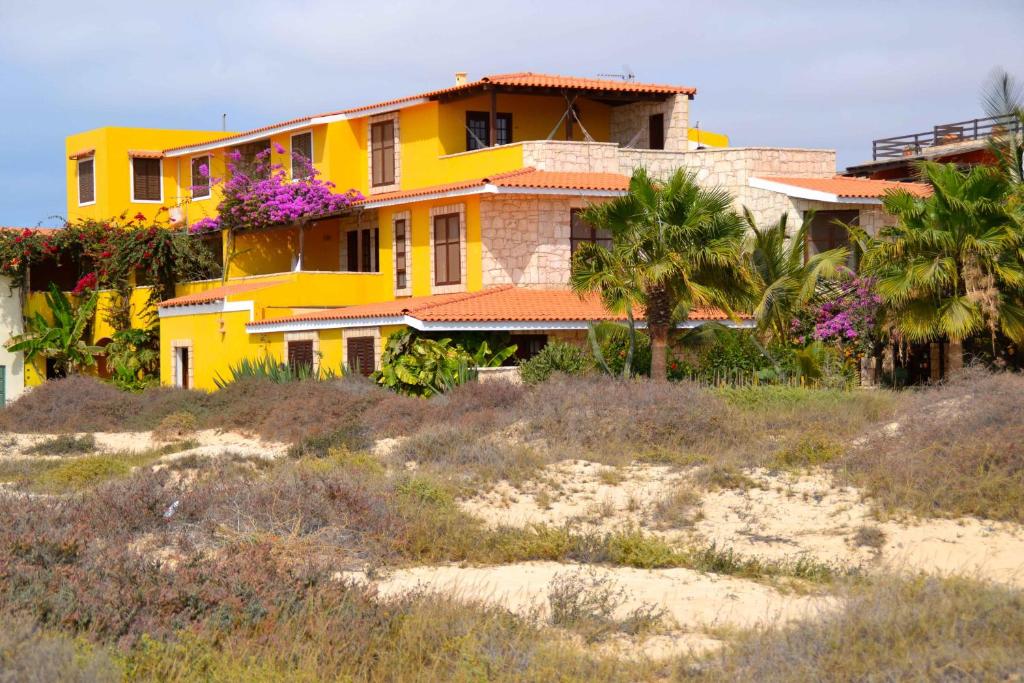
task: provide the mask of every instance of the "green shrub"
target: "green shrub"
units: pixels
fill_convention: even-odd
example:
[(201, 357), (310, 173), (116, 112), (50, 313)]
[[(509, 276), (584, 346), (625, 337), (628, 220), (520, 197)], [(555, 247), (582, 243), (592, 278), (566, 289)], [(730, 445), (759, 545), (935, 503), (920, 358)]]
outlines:
[(96, 450), (95, 437), (91, 434), (79, 436), (71, 434), (63, 434), (40, 442), (24, 450), (25, 454), (52, 455), (77, 455), (91, 453)]
[(560, 373), (568, 375), (582, 375), (591, 369), (593, 364), (587, 353), (583, 349), (568, 343), (557, 341), (553, 341), (544, 346), (538, 354), (520, 364), (520, 372), (522, 380), (528, 384), (535, 384), (545, 381), (554, 373)]

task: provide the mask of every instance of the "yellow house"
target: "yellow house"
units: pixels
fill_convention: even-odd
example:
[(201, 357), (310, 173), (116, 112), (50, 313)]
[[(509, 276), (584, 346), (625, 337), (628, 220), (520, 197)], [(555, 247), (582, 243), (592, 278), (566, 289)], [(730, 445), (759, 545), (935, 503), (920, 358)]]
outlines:
[[(356, 189), (366, 197), (346, 212), (301, 223), (223, 235), (224, 279), (180, 284), (176, 297), (160, 304), (162, 383), (208, 389), (240, 359), (264, 357), (334, 369), (344, 366), (374, 370), (388, 334), (405, 327), (437, 332), (504, 331), (527, 353), (554, 337), (581, 338), (588, 318), (609, 316), (591, 307), (580, 311), (566, 296), (571, 253), (581, 242), (609, 239), (579, 218), (581, 208), (625, 193), (630, 172), (641, 164), (662, 175), (681, 166), (702, 167), (718, 163), (706, 152), (726, 151), (726, 137), (691, 127), (688, 113), (696, 89), (682, 86), (523, 73), (469, 79), (460, 72), (453, 86), (373, 104), (297, 118), (241, 133), (100, 128), (68, 139), (68, 212), (70, 219), (139, 211), (149, 217), (163, 207), (173, 221), (188, 225), (217, 214), (218, 188), (208, 177), (223, 178), (228, 153), (252, 155), (264, 150), (295, 179), (308, 164), (340, 190)], [(450, 319), (432, 321), (425, 311), (445, 303)]]

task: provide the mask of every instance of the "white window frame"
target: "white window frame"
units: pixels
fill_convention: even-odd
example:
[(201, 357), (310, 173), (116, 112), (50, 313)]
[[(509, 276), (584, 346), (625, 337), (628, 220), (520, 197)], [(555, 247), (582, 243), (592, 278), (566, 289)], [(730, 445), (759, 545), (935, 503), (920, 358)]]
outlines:
[[(89, 206), (96, 204), (97, 199), (96, 186), (96, 171), (95, 156), (87, 157), (76, 160), (76, 191), (78, 195), (78, 206), (82, 207)], [(93, 199), (89, 202), (81, 202), (81, 184), (80, 180), (81, 170), (81, 164), (88, 161), (92, 163), (93, 170), (92, 177), (92, 189)]]
[[(308, 134), (310, 137), (310, 152), (312, 158), (314, 138), (312, 129), (307, 129), (292, 134), (289, 139), (290, 146), (289, 149), (289, 156), (290, 160), (289, 167), (290, 177), (292, 181), (299, 180), (303, 180), (295, 177), (294, 157), (295, 155), (294, 138)], [(309, 163), (311, 172), (315, 168), (314, 163), (311, 157)]]
[[(212, 154), (200, 154), (189, 158), (190, 183), (189, 188), (193, 201), (199, 201), (209, 199), (212, 195)], [(193, 175), (194, 161), (203, 158), (207, 160), (206, 164), (209, 170), (209, 175), (207, 178), (207, 194), (198, 196), (195, 193), (195, 178)], [(162, 190), (162, 182), (161, 184), (161, 192)]]
[(131, 203), (136, 204), (164, 204), (163, 158), (158, 159), (160, 180), (159, 184), (160, 190), (160, 200), (145, 200), (137, 199), (135, 195), (134, 180), (134, 160), (146, 157), (129, 157), (129, 175)]

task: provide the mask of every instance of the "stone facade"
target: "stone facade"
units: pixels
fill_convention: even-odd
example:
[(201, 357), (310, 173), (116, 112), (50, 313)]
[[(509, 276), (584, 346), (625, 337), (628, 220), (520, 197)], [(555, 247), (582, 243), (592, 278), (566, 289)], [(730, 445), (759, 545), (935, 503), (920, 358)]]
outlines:
[(506, 284), (537, 288), (563, 287), (568, 284), (570, 268), (570, 221), (572, 208), (585, 208), (589, 202), (585, 197), (570, 197), (515, 195), (483, 197), (480, 204), (483, 283), (485, 287)]
[(644, 149), (649, 146), (649, 117), (661, 113), (664, 117), (664, 150), (676, 152), (688, 150), (688, 121), (689, 99), (688, 95), (676, 95), (661, 102), (641, 102), (613, 107), (610, 116), (610, 140), (623, 147)]
[(617, 143), (595, 143), (551, 140), (545, 141), (522, 142), (523, 166), (545, 171), (580, 172), (619, 173), (619, 147)]

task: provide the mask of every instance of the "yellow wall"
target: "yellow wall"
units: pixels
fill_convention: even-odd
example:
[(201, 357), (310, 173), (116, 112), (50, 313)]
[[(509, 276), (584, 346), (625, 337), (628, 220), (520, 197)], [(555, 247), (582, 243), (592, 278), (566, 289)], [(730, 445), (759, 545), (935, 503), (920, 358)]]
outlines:
[[(224, 134), (220, 131), (192, 131), (113, 127), (105, 127), (69, 136), (66, 141), (67, 218), (71, 220), (82, 219), (108, 219), (127, 211), (129, 217), (141, 212), (149, 221), (156, 217), (159, 208), (174, 206), (178, 201), (177, 164), (168, 159), (162, 159), (163, 187), (163, 201), (152, 203), (134, 202), (131, 197), (131, 162), (128, 150), (160, 151), (166, 148), (205, 141)], [(84, 149), (95, 149), (94, 162), (96, 202), (87, 206), (78, 206), (78, 162), (67, 157)]]

